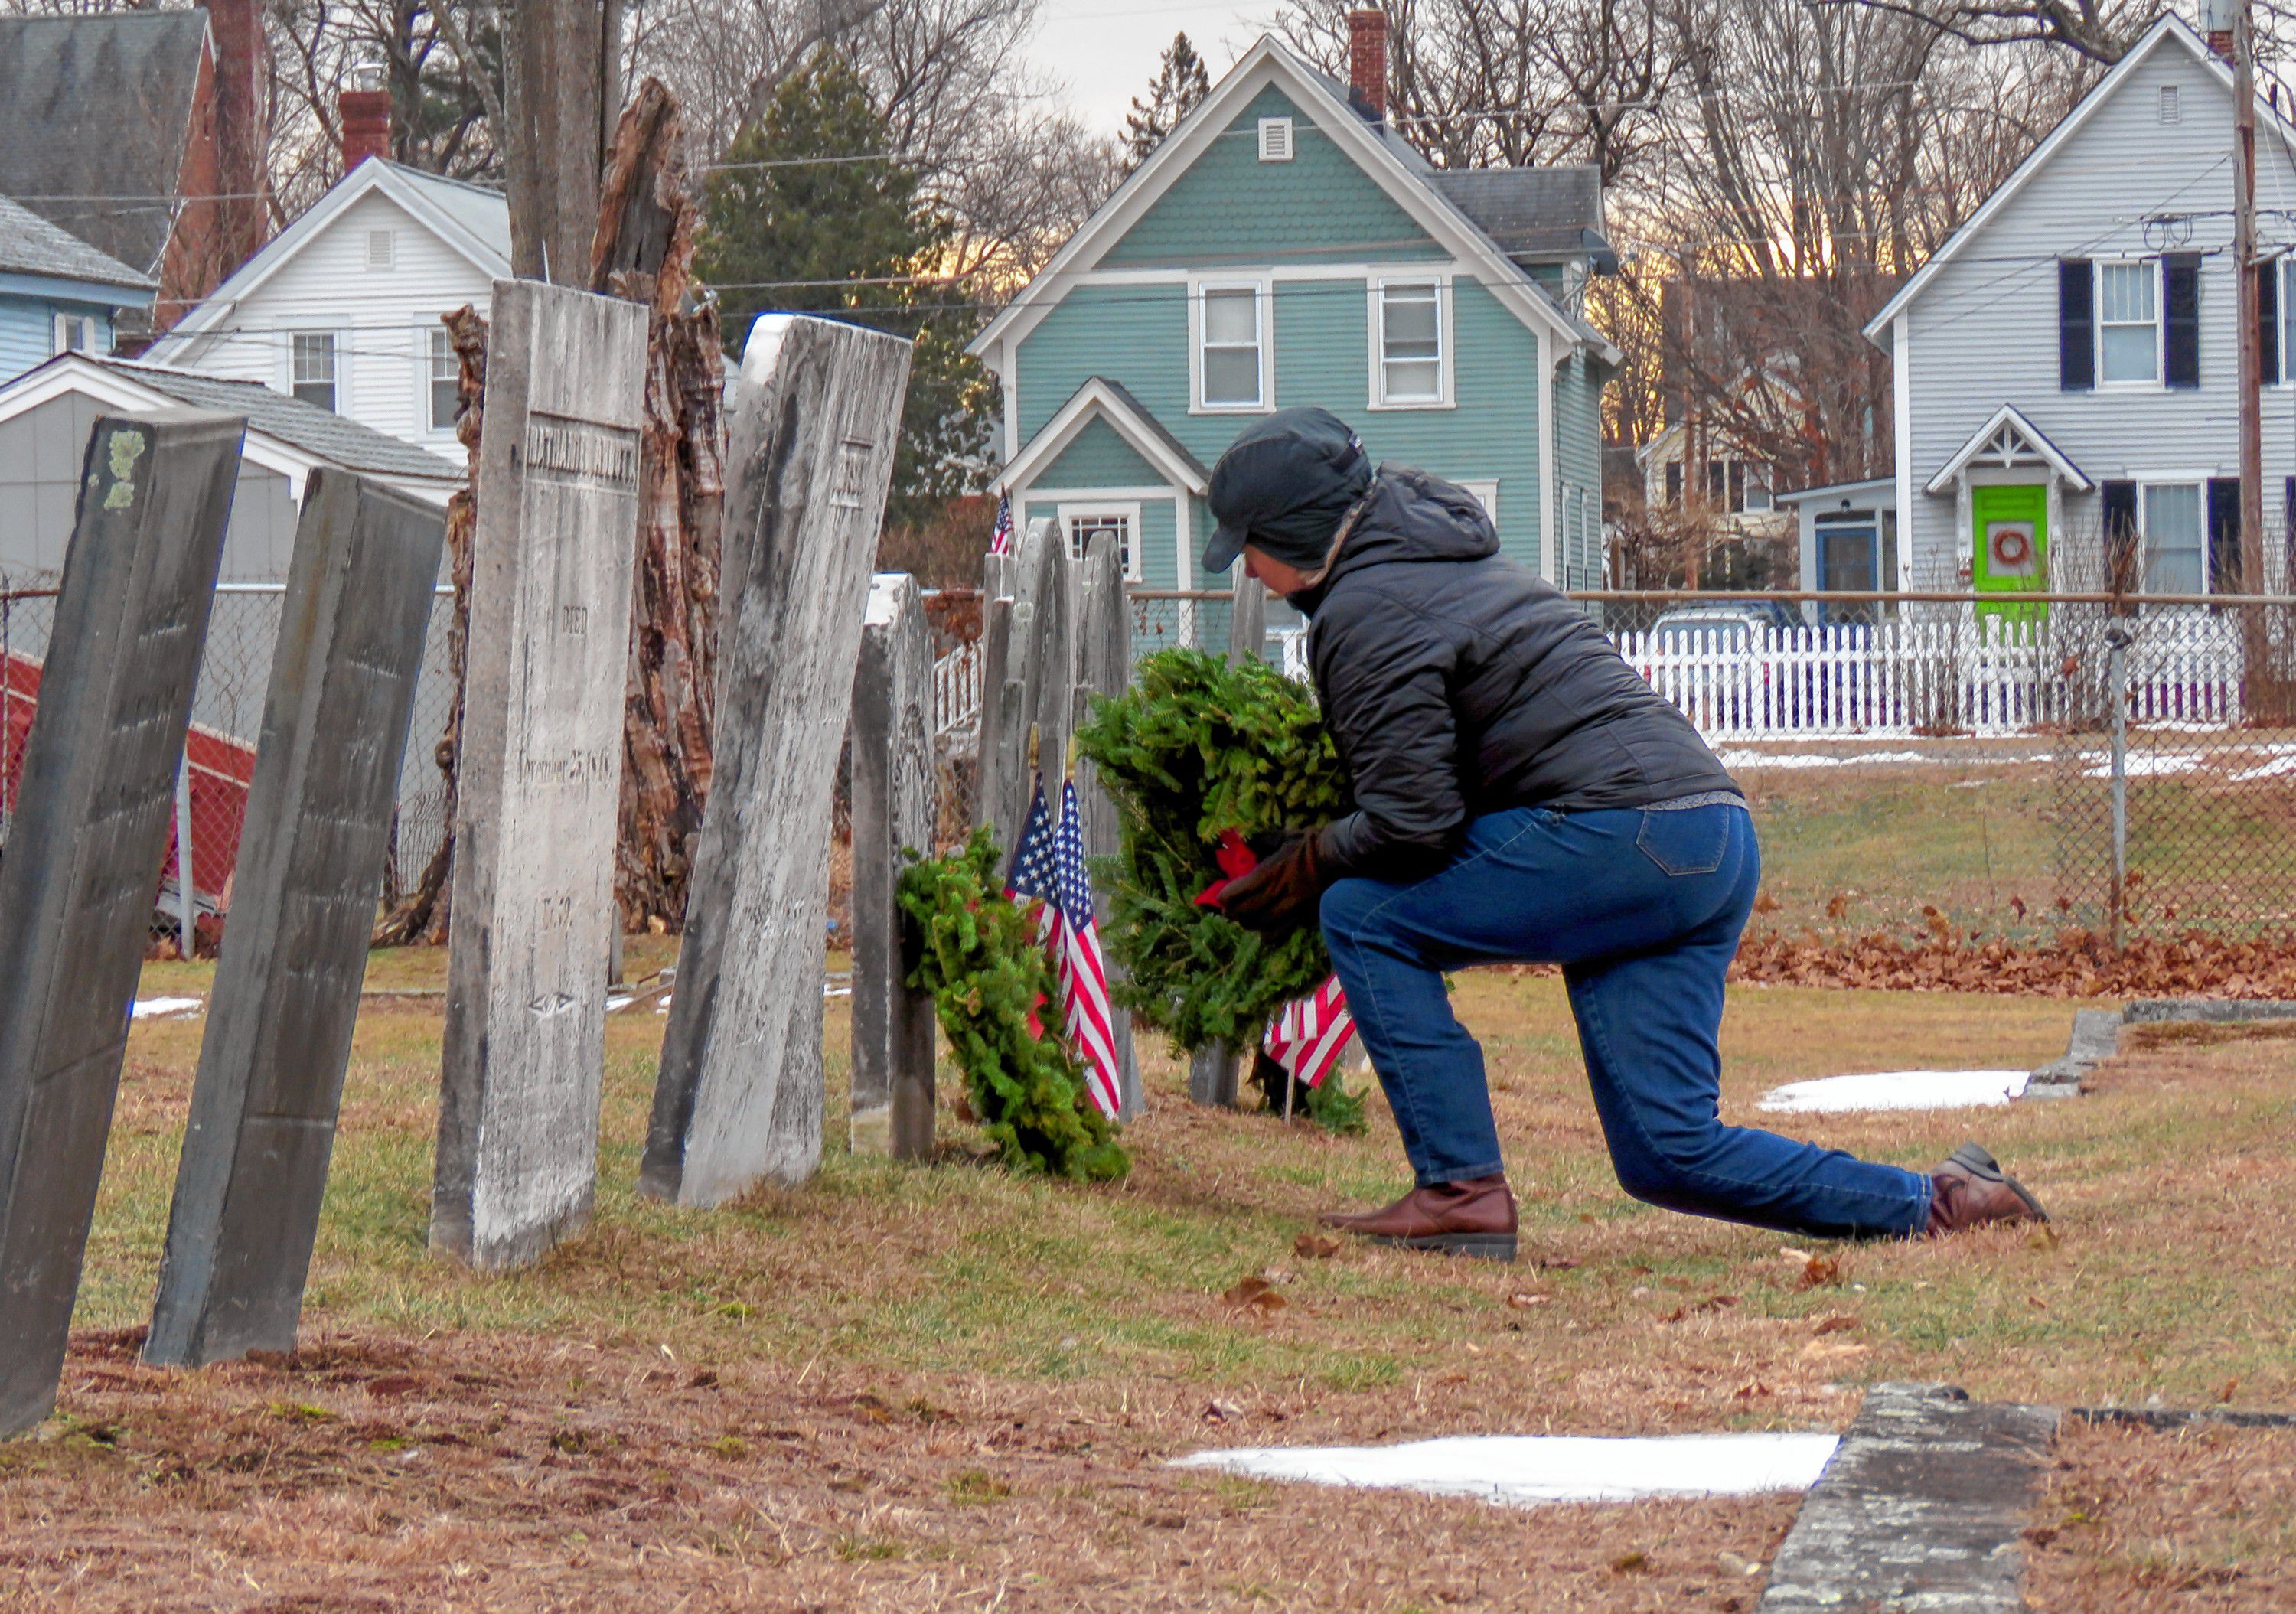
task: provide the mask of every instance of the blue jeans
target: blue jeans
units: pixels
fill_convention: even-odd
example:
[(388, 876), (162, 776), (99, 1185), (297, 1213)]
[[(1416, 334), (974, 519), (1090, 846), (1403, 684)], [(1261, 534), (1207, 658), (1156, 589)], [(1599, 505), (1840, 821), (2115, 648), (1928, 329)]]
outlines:
[(1439, 873), (1409, 884), (1353, 877), (1334, 882), (1322, 899), (1321, 921), (1349, 1009), (1384, 1088), (1419, 1184), (1480, 1178), (1503, 1169), (1481, 1051), (1453, 1015), (1442, 972), (1477, 963), (1533, 962), (1562, 964), (1597, 1110), (1620, 1184), (1634, 1198), (1669, 1208), (1819, 1237), (1910, 1235), (1925, 1226), (1931, 1189), (1927, 1176), (1754, 1129), (1722, 1126), (1718, 1118), (1725, 976), (1757, 889), (1760, 858), (1750, 813), (1740, 804), (1714, 804), (1671, 810), (1505, 810), (1473, 820), (1459, 856)]

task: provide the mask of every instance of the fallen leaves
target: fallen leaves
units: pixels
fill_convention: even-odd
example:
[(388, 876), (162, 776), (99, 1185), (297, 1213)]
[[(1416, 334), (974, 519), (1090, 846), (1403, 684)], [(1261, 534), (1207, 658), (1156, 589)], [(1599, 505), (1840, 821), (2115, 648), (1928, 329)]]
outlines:
[(1854, 1316), (1840, 1313), (1829, 1313), (1819, 1318), (1813, 1326), (1812, 1332), (1814, 1338), (1820, 1337), (1857, 1328), (1859, 1321)]
[(1234, 1309), (1267, 1315), (1284, 1308), (1288, 1303), (1266, 1278), (1254, 1275), (1243, 1278), (1223, 1292), (1220, 1298), (1224, 1304)]
[[(1980, 944), (1962, 940), (1944, 916), (1931, 907), (1923, 915), (1928, 936), (1915, 941), (1881, 933), (1829, 941), (1807, 931), (1793, 937), (1764, 928), (1743, 938), (1730, 973), (1734, 980), (1789, 985), (2081, 997), (2296, 997), (2296, 931), (2234, 940), (2192, 930), (2174, 937), (2142, 936), (2128, 939), (2117, 955), (2103, 938), (2079, 927), (2061, 930), (2051, 942), (2035, 946), (1997, 938)], [(1840, 894), (1826, 905), (1829, 918), (1839, 919), (1847, 901)]]
[(1551, 1297), (1546, 1294), (1518, 1291), (1509, 1295), (1506, 1301), (1508, 1307), (1515, 1309), (1526, 1309), (1547, 1304)]
[(1669, 1323), (1680, 1322), (1691, 1315), (1734, 1307), (1738, 1304), (1738, 1298), (1733, 1295), (1715, 1294), (1697, 1302), (1685, 1305), (1664, 1315), (1660, 1321)]
[(1337, 1239), (1311, 1233), (1302, 1233), (1295, 1239), (1292, 1249), (1295, 1255), (1305, 1259), (1325, 1259), (1335, 1256), (1341, 1246)]
[(1805, 1290), (1817, 1287), (1838, 1286), (1845, 1280), (1845, 1268), (1837, 1258), (1822, 1255), (1811, 1255), (1806, 1259), (1797, 1287)]

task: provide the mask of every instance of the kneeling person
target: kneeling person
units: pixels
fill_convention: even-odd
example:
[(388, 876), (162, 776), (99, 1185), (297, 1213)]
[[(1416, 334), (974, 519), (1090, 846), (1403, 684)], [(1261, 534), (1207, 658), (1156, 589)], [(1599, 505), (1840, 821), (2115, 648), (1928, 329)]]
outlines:
[(1317, 697), (1355, 792), (1354, 813), (1288, 843), (1223, 894), (1224, 911), (1252, 930), (1276, 935), (1320, 920), (1349, 1007), (1391, 1107), (1417, 1185), (1383, 1210), (1324, 1219), (1382, 1242), (1513, 1259), (1516, 1207), (1505, 1176), (1481, 1051), (1451, 1012), (1443, 971), (1485, 962), (1543, 962), (1562, 965), (1596, 1106), (1620, 1184), (1635, 1198), (1677, 1210), (1820, 1237), (1905, 1236), (2045, 1217), (2038, 1201), (1972, 1143), (1926, 1176), (1718, 1120), (1725, 976), (1756, 893), (1759, 863), (1753, 825), (1739, 789), (1689, 722), (1637, 676), (1582, 611), (1525, 567), (1500, 556), (1495, 526), (1471, 493), (1418, 471), (1370, 463), (1350, 430), (1328, 411), (1291, 408), (1244, 430), (1217, 464), (1209, 494), (1218, 525), (1201, 558), (1208, 575), (1235, 561), (1309, 617), (1308, 651)]

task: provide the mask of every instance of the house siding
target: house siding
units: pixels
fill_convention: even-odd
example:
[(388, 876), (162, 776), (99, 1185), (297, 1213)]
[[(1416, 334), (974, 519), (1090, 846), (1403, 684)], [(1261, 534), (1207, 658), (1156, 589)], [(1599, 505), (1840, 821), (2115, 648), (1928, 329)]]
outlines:
[(94, 351), (98, 356), (110, 353), (114, 335), (111, 307), (73, 300), (27, 296), (0, 295), (0, 381), (9, 381), (53, 356), (53, 316), (60, 312), (95, 317), (99, 339)]
[(1103, 419), (1091, 419), (1038, 478), (1038, 485), (1050, 487), (1103, 488), (1161, 487), (1168, 479), (1152, 466)]
[[(1171, 497), (1141, 497), (1140, 530), (1135, 540), (1142, 545), (1143, 586), (1168, 589), (1177, 586), (1176, 516)], [(1056, 520), (1062, 496), (1048, 490), (1043, 496), (1031, 496), (1025, 501), (1026, 521), (1031, 523), (1039, 520)]]
[[(1360, 259), (1370, 242), (1385, 260), (1448, 256), (1442, 248), (1280, 89), (1271, 86), (1259, 94), (1101, 260), (1109, 267), (1186, 266)], [(1285, 116), (1293, 119), (1294, 157), (1288, 162), (1260, 162), (1258, 154), (1259, 119)]]
[(1601, 368), (1580, 351), (1567, 358), (1555, 378), (1556, 459), (1559, 568), (1555, 580), (1562, 587), (1595, 587), (1601, 585)]
[[(1923, 491), (1944, 463), (2004, 404), (2013, 404), (2087, 475), (2098, 482), (2156, 475), (2230, 476), (2237, 474), (2236, 290), (2231, 266), (2230, 92), (2180, 45), (2169, 38), (2152, 53), (1963, 250), (1898, 316), (1907, 322), (1904, 477), (1913, 524), (1905, 544), (1906, 579), (1916, 587), (1964, 581), (1970, 554), (1955, 496)], [(2156, 255), (2163, 250), (2200, 253), (2200, 385), (2195, 390), (2130, 392), (2059, 390), (2057, 258)], [(2290, 242), (2296, 230), (2276, 209), (2296, 204), (2296, 163), (2267, 119), (2259, 119), (2259, 248), (2267, 252)], [(2280, 479), (2296, 470), (2296, 387), (2265, 389), (2263, 430), (2267, 512), (2278, 512)], [(2102, 525), (2095, 494), (2065, 496), (2052, 545), (2095, 541)], [(2171, 83), (2180, 89), (2180, 121), (2160, 121), (2160, 90)], [(2172, 239), (2148, 219), (2162, 214), (2186, 219)]]
[[(226, 330), (193, 338), (186, 352), (168, 360), (178, 367), (288, 390), (287, 339), (291, 332), (334, 332), (337, 339), (338, 412), (400, 440), (456, 455), (452, 430), (431, 430), (427, 412), (428, 335), (443, 315), (466, 305), (490, 307), (491, 277), (384, 194), (372, 191), (348, 206), (223, 318)], [(385, 271), (366, 266), (368, 231), (394, 231), (395, 266)]]

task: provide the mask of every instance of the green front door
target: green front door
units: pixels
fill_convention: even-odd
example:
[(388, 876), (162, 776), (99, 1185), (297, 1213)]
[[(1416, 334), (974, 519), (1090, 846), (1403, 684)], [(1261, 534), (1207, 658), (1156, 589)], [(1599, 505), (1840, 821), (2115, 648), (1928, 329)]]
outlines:
[[(1973, 523), (1972, 574), (1975, 591), (1982, 596), (2045, 592), (2047, 586), (2047, 489), (2042, 485), (1976, 487), (1970, 489)], [(2016, 604), (2007, 602), (1980, 606), (1980, 616), (2037, 619), (2046, 616), (2046, 604)]]

